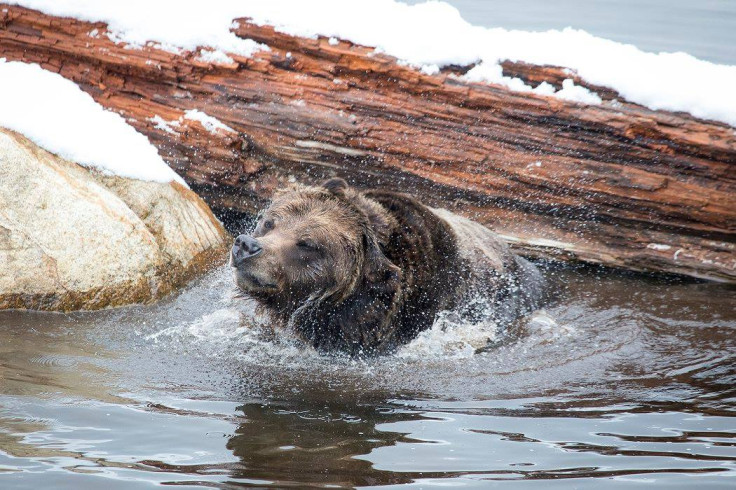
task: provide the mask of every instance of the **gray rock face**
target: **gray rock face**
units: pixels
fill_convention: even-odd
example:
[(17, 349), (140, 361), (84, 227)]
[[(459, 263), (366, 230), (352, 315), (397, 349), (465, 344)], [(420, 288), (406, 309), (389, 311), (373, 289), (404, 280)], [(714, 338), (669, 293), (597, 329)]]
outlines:
[(17, 308), (67, 311), (78, 309), (96, 309), (155, 300), (170, 292), (207, 268), (208, 264), (224, 260), (227, 234), (204, 202), (192, 191), (177, 183), (154, 183), (106, 175), (60, 158), (44, 150), (17, 133), (0, 128), (0, 309)]

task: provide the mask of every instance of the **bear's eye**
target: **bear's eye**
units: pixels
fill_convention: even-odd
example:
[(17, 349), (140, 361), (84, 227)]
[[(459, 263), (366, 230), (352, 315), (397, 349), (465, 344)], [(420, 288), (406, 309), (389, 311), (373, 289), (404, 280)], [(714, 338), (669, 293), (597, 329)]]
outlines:
[(314, 242), (310, 240), (304, 239), (300, 239), (302, 240), (297, 241), (296, 246), (301, 249), (303, 250), (312, 251), (317, 251), (319, 250), (319, 246)]
[(272, 230), (274, 227), (274, 221), (271, 219), (265, 220), (262, 224), (264, 230)]

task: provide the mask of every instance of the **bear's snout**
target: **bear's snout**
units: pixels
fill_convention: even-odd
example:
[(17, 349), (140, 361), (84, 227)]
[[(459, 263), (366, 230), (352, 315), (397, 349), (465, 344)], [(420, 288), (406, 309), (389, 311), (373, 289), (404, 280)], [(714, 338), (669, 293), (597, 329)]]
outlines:
[(261, 253), (263, 249), (257, 239), (249, 235), (241, 234), (235, 240), (231, 251), (232, 257), (232, 266), (237, 267), (246, 260)]

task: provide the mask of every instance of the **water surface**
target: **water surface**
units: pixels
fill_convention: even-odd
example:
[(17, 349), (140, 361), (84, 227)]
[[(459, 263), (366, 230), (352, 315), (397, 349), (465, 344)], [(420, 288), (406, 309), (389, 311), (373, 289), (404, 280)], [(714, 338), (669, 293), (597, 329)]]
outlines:
[[(232, 297), (230, 272), (223, 266), (180, 294), (157, 305), (69, 315), (22, 312), (0, 312), (0, 488), (147, 488), (159, 484), (225, 488), (336, 485), (342, 487), (394, 485), (491, 487), (500, 484), (569, 488), (587, 485), (675, 488), (709, 487), (732, 488), (736, 482), (736, 318), (733, 287), (709, 283), (683, 283), (583, 270), (549, 270), (559, 292), (557, 302), (514, 326), (456, 323), (451, 315), (395, 355), (367, 361), (320, 356), (266, 322), (248, 302)], [(484, 353), (474, 353), (482, 345), (491, 345)]]
[[(362, 362), (316, 355), (282, 331), (273, 331), (248, 302), (232, 298), (229, 271), (223, 266), (180, 294), (157, 305), (71, 315), (0, 311), (0, 488), (24, 489), (147, 488), (162, 485), (202, 488), (365, 486), (457, 486), (486, 488), (501, 485), (552, 488), (612, 487), (683, 488), (736, 488), (736, 288), (716, 284), (679, 282), (586, 270), (550, 270), (560, 295), (554, 304), (516, 325), (462, 324), (449, 314), (438, 320), (435, 328), (392, 356)], [(736, 65), (736, 2), (725, 0), (702, 1), (524, 0), (518, 2), (450, 0), (472, 24), (531, 30), (573, 27), (651, 51), (685, 51), (703, 59)], [(477, 355), (477, 347), (491, 346)]]
[[(467, 21), (474, 25), (531, 31), (543, 31), (571, 27), (585, 30), (596, 36), (628, 44), (632, 44), (645, 51), (655, 52), (685, 52), (701, 59), (723, 64), (736, 65), (736, 3), (732, 0), (562, 0), (442, 0), (456, 7)], [(404, 0), (409, 4), (422, 3), (426, 0)]]

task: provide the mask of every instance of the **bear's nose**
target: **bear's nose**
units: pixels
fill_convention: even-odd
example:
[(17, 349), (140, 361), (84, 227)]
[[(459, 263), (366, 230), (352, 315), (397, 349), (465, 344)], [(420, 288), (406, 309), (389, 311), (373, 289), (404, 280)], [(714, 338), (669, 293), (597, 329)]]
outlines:
[(249, 235), (241, 234), (235, 240), (232, 249), (232, 264), (237, 267), (239, 265), (245, 260), (258, 254), (263, 250), (260, 244), (256, 239)]

